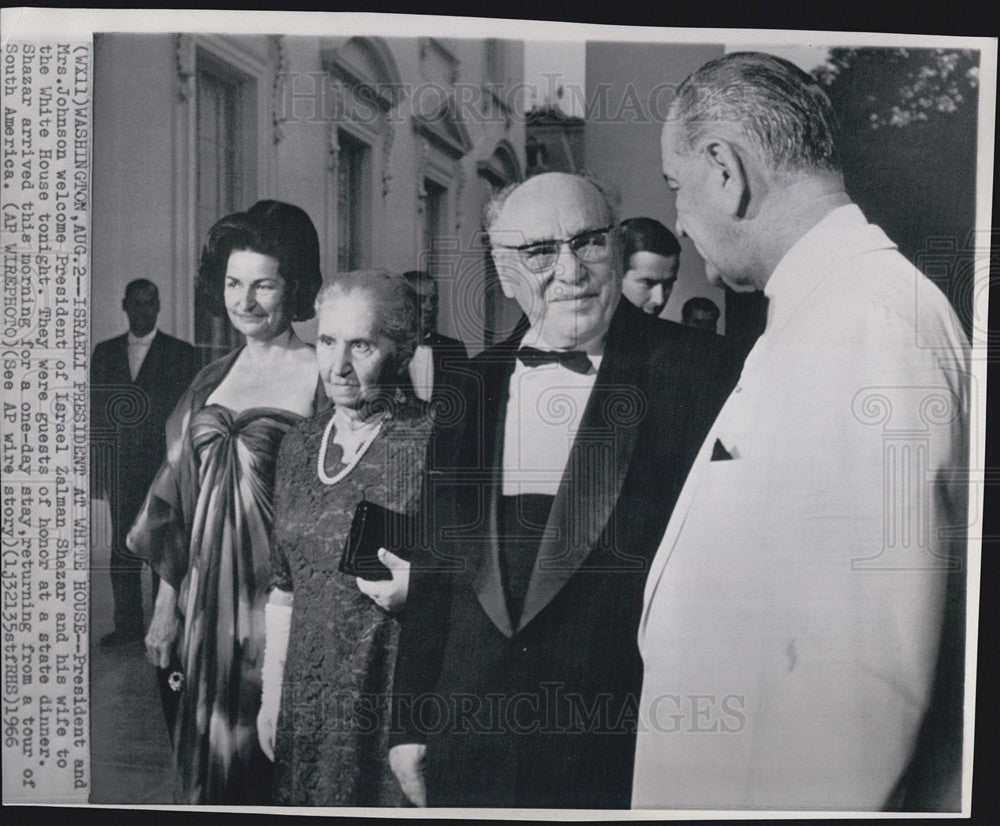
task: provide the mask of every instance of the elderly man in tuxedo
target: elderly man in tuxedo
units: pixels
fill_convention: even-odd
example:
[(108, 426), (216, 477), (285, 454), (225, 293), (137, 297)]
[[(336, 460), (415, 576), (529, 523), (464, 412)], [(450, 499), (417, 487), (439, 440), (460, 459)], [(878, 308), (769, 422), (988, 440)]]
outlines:
[(830, 103), (814, 80), (787, 61), (757, 53), (736, 53), (704, 65), (679, 88), (662, 133), (662, 174), (676, 197), (678, 233), (690, 236), (701, 254), (710, 280), (741, 290), (763, 290), (768, 299), (767, 327), (749, 354), (736, 386), (703, 443), (659, 546), (647, 581), (639, 635), (644, 671), (633, 797), (635, 808), (751, 808), (869, 810), (957, 805), (962, 717), (963, 573), (960, 536), (967, 517), (962, 474), (967, 465), (968, 343), (946, 299), (850, 201), (838, 163)]
[[(96, 345), (91, 364), (91, 424), (94, 455), (93, 496), (106, 495), (112, 512), (112, 540), (110, 570), (114, 603), (114, 630), (100, 638), (101, 648), (110, 648), (141, 639), (144, 633), (140, 574), (142, 562), (125, 547), (125, 537), (140, 508), (150, 484), (165, 456), (165, 421), (193, 377), (195, 366), (194, 347), (155, 328), (160, 308), (157, 285), (145, 279), (135, 279), (126, 286), (122, 307), (129, 321), (129, 332)], [(159, 578), (153, 575), (154, 598)]]
[(414, 561), (394, 685), (391, 766), (412, 802), (437, 806), (626, 808), (629, 804), (637, 696), (642, 672), (635, 637), (648, 562), (696, 451), (724, 395), (725, 354), (682, 326), (655, 319), (621, 298), (621, 249), (613, 211), (601, 189), (585, 177), (548, 172), (500, 193), (487, 208), (490, 241), (503, 291), (519, 303), (526, 317), (511, 339), (476, 356), (454, 380), (463, 408), (438, 418), (430, 447), (424, 504), (428, 518), (428, 553)]

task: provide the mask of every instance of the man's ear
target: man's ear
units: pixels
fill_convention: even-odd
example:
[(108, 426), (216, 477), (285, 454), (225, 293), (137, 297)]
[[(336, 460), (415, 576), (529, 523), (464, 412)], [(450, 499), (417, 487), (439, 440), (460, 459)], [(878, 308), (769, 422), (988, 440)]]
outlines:
[(706, 143), (705, 151), (713, 177), (718, 186), (717, 190), (727, 211), (732, 217), (741, 218), (745, 215), (750, 195), (749, 180), (741, 152), (732, 144), (722, 139)]
[(612, 231), (609, 238), (610, 248), (610, 259), (619, 286), (623, 283), (625, 276), (630, 268), (630, 262), (624, 261), (624, 232), (620, 226), (615, 226)]

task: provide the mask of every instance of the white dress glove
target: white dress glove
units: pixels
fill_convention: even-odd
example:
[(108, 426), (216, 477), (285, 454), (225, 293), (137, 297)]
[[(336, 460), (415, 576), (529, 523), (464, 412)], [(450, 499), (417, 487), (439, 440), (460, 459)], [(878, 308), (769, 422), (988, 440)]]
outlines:
[(272, 600), (265, 605), (265, 638), (264, 659), (262, 669), (262, 694), (261, 705), (257, 719), (257, 730), (261, 749), (268, 758), (273, 761), (277, 719), (281, 700), (283, 676), (291, 627), (292, 605), (278, 603)]
[(427, 745), (418, 743), (407, 743), (392, 747), (389, 752), (389, 761), (390, 767), (408, 800), (417, 807), (427, 807), (425, 780), (423, 768)]

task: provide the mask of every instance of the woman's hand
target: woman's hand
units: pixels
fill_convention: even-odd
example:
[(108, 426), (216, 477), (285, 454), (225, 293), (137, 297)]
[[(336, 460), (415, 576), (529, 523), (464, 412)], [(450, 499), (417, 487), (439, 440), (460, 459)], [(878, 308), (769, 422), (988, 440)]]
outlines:
[(176, 613), (177, 592), (166, 582), (161, 580), (153, 616), (145, 640), (147, 660), (156, 667), (167, 668), (170, 662), (171, 651), (179, 630), (179, 624)]
[(396, 611), (401, 609), (405, 604), (407, 598), (410, 572), (410, 563), (382, 547), (378, 552), (378, 560), (389, 569), (392, 576), (392, 580), (367, 580), (360, 577), (356, 579), (359, 590), (370, 598), (380, 607), (388, 611)]

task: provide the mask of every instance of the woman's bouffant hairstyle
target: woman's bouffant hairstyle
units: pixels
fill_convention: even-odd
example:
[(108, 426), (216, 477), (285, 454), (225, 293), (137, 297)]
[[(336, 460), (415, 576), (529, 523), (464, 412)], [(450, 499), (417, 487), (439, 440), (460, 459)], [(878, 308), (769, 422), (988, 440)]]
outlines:
[(315, 310), (318, 315), (325, 304), (334, 302), (339, 297), (355, 293), (362, 293), (368, 296), (372, 302), (376, 320), (376, 334), (384, 336), (394, 343), (395, 349), (394, 361), (387, 371), (391, 378), (399, 378), (405, 373), (420, 339), (420, 299), (415, 289), (405, 276), (382, 270), (374, 269), (338, 273), (325, 281), (315, 300)]
[(251, 251), (274, 258), (278, 263), (278, 273), (284, 280), (287, 291), (286, 300), (293, 321), (309, 320), (314, 314), (314, 301), (321, 284), (319, 240), (315, 227), (306, 212), (297, 206), (273, 200), (258, 201), (247, 211), (230, 214), (216, 222), (209, 232), (202, 252), (196, 285), (196, 294), (209, 312), (218, 317), (225, 317), (226, 311), (223, 296), (225, 275), (230, 254), (236, 251)]

